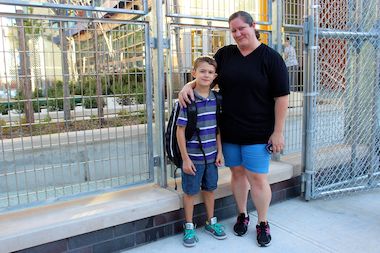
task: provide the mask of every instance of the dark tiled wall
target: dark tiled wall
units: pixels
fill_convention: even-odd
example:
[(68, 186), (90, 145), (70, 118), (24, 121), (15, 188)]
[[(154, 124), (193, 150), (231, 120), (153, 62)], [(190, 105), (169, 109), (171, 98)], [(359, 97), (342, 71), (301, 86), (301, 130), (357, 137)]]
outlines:
[[(183, 208), (172, 212), (161, 214), (143, 219), (108, 228), (65, 239), (19, 251), (17, 253), (89, 253), (106, 253), (117, 252), (131, 248), (169, 236), (182, 232), (182, 227), (184, 220)], [(272, 204), (296, 197), (301, 195), (301, 180), (299, 176), (288, 180), (271, 185), (272, 193)], [(236, 215), (236, 206), (232, 195), (215, 201), (215, 215), (220, 220), (226, 219)], [(204, 204), (197, 204), (194, 209), (194, 222), (199, 225), (203, 225), (206, 217), (206, 212)], [(251, 200), (249, 202), (248, 210), (254, 210)]]

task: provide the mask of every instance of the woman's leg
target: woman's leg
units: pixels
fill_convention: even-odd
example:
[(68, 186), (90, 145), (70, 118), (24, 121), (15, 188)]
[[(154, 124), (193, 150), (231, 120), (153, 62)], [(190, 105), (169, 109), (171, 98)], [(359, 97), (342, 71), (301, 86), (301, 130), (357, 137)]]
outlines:
[(249, 183), (251, 187), (251, 196), (254, 202), (254, 204), (257, 210), (258, 216), (258, 223), (262, 222), (263, 221), (267, 221), (267, 214), (271, 200), (271, 189), (269, 183), (267, 179), (267, 174), (260, 174), (251, 172), (247, 170), (246, 172)]
[(250, 188), (246, 175), (246, 171), (244, 167), (242, 166), (234, 166), (236, 167), (231, 167), (231, 186), (232, 190), (238, 209), (239, 213), (243, 213), (247, 214), (247, 202), (248, 192)]

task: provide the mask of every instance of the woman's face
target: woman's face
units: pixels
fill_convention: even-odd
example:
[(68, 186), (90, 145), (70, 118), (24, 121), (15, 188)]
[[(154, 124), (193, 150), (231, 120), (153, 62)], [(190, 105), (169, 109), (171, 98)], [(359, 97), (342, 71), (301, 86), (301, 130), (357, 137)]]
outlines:
[(250, 25), (246, 23), (239, 17), (235, 18), (236, 19), (231, 20), (229, 24), (230, 30), (234, 39), (238, 45), (238, 46), (243, 47), (248, 46), (252, 44), (256, 35), (255, 36), (254, 24)]

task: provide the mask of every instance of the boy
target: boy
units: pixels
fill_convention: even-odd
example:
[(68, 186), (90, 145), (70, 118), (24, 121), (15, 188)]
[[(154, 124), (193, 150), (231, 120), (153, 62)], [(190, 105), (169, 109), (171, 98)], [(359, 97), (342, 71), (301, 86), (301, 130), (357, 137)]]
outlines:
[(217, 166), (222, 166), (222, 148), (220, 136), (217, 126), (217, 103), (215, 95), (210, 89), (212, 83), (216, 76), (216, 61), (210, 57), (204, 56), (196, 59), (193, 67), (192, 74), (195, 79), (195, 86), (194, 91), (197, 110), (197, 127), (201, 144), (198, 140), (198, 135), (196, 132), (188, 142), (185, 138), (185, 130), (187, 122), (187, 112), (185, 107), (181, 109), (177, 122), (177, 138), (182, 160), (182, 188), (184, 192), (183, 200), (184, 204), (185, 218), (183, 244), (188, 247), (194, 246), (198, 240), (195, 233), (195, 227), (192, 220), (193, 216), (193, 204), (194, 196), (198, 193), (201, 187), (208, 219), (205, 226), (205, 230), (217, 239), (224, 239), (227, 237), (222, 226), (217, 223), (217, 219), (214, 215), (214, 191), (217, 187), (218, 173)]

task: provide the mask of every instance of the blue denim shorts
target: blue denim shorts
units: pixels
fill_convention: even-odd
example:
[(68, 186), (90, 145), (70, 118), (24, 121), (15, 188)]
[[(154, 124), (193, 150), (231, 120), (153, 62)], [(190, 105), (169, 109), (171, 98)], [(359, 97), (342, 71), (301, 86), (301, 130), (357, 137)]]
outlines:
[(265, 147), (267, 145), (265, 144), (243, 145), (227, 143), (223, 143), (223, 153), (225, 161), (226, 166), (230, 167), (239, 166), (243, 166), (248, 170), (254, 173), (264, 174), (268, 173), (269, 169), (270, 155)]
[(205, 165), (195, 165), (196, 171), (195, 175), (191, 175), (187, 174), (182, 171), (182, 186), (183, 192), (189, 195), (194, 195), (199, 193), (200, 189), (207, 191), (212, 191), (217, 188), (218, 174), (218, 169), (215, 164), (211, 163), (207, 165), (207, 169)]

